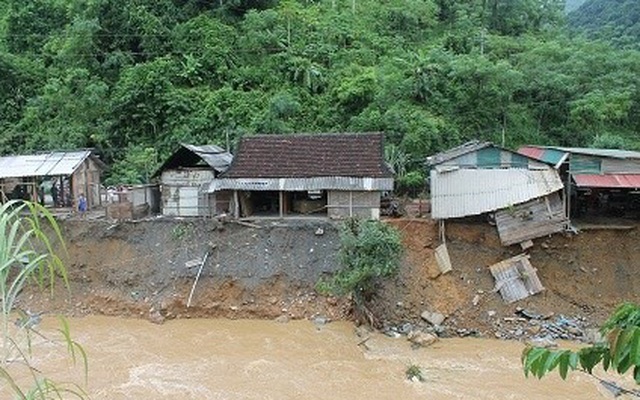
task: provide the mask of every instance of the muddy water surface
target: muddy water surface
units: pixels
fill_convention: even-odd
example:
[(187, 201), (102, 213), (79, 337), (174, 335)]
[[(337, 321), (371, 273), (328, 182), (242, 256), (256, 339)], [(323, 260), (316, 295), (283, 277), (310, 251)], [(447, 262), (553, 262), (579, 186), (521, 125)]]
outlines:
[[(430, 348), (413, 350), (405, 339), (391, 339), (379, 334), (373, 334), (364, 347), (358, 345), (363, 339), (355, 335), (353, 325), (344, 321), (317, 327), (305, 320), (281, 324), (270, 321), (242, 320), (174, 320), (158, 326), (142, 320), (107, 317), (88, 317), (70, 320), (73, 337), (83, 344), (88, 354), (90, 371), (88, 389), (92, 399), (226, 399), (368, 399), (603, 399), (612, 397), (589, 377), (575, 374), (566, 383), (554, 375), (541, 381), (523, 378), (519, 358), (523, 346), (519, 343), (477, 339), (454, 339), (444, 340)], [(58, 379), (81, 381), (81, 367), (69, 372), (68, 363), (58, 356), (65, 349), (40, 342), (38, 366)], [(424, 371), (426, 382), (410, 382), (404, 376), (407, 365), (418, 364)], [(58, 326), (55, 320), (46, 318), (41, 327), (42, 332), (51, 332)]]

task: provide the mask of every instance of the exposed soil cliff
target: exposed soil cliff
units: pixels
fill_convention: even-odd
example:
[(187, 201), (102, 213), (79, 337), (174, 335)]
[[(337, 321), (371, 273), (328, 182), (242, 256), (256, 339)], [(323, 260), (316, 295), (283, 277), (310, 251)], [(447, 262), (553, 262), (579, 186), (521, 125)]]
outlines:
[[(312, 318), (319, 315), (332, 319), (349, 318), (349, 301), (317, 295), (313, 287), (319, 278), (336, 270), (339, 241), (337, 224), (325, 220), (261, 221), (257, 227), (212, 221), (159, 219), (145, 222), (112, 224), (105, 221), (85, 221), (71, 220), (62, 222), (68, 251), (65, 259), (69, 269), (70, 292), (58, 285), (54, 298), (31, 288), (21, 295), (22, 306), (33, 311), (61, 311), (75, 315), (92, 313), (143, 317), (158, 321), (168, 318), (211, 317), (247, 318), (273, 318), (284, 315), (290, 318)], [(512, 317), (517, 306), (542, 314), (552, 313), (584, 318), (585, 324), (598, 325), (621, 300), (640, 302), (640, 246), (636, 230), (624, 231), (605, 230), (589, 231), (576, 235), (558, 235), (536, 241), (529, 253), (546, 291), (508, 306), (493, 289), (495, 284), (487, 266), (522, 252), (518, 246), (502, 247), (494, 227), (484, 223), (449, 223), (445, 232), (454, 271), (440, 276), (432, 251), (439, 243), (436, 223), (427, 219), (399, 219), (387, 221), (401, 230), (406, 250), (399, 277), (381, 284), (380, 295), (370, 307), (377, 315), (390, 323), (419, 321), (421, 312), (428, 310), (444, 314), (449, 330), (465, 329), (488, 335), (505, 327), (505, 317)], [(198, 263), (208, 252), (207, 261), (196, 286), (190, 308), (187, 302), (199, 269)]]

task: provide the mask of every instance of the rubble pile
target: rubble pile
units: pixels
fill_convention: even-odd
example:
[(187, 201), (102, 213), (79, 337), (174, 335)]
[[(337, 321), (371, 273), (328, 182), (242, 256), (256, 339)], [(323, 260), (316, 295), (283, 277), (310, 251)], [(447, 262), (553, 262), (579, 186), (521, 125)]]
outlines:
[(456, 327), (457, 323), (456, 318), (448, 318), (444, 315), (427, 311), (422, 313), (421, 321), (416, 323), (405, 322), (397, 324), (386, 324), (381, 331), (389, 337), (396, 338), (406, 336), (409, 341), (419, 332), (443, 338), (450, 337), (493, 337), (505, 340), (519, 340), (535, 346), (546, 347), (555, 347), (555, 340), (581, 341), (587, 343), (595, 343), (601, 340), (598, 329), (590, 328), (586, 316), (574, 316), (556, 315), (552, 313), (542, 314), (518, 307), (511, 316), (500, 316), (494, 311), (487, 312), (487, 317), (491, 319), (492, 332), (484, 332), (474, 329)]
[(587, 328), (587, 323), (586, 318), (581, 316), (569, 317), (562, 315), (546, 314), (546, 315), (534, 313), (522, 308), (517, 308), (514, 317), (505, 317), (495, 320), (493, 324), (495, 337), (502, 339), (525, 339), (534, 341), (553, 340), (594, 341), (593, 336), (592, 329)]

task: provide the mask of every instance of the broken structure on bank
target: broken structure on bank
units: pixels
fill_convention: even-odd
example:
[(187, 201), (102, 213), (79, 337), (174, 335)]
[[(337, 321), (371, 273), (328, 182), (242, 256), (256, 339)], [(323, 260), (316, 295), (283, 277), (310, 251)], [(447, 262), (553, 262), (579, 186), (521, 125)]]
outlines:
[(363, 134), (345, 134), (271, 135), (246, 136), (242, 139), (229, 169), (211, 182), (208, 192), (214, 195), (231, 199), (231, 212), (235, 218), (260, 216), (281, 218), (292, 215), (323, 215), (333, 218), (356, 217), (378, 219), (380, 215), (380, 201), (383, 192), (393, 190), (393, 175), (383, 158), (383, 135), (379, 133)]
[(428, 158), (427, 164), (430, 182), (432, 219), (442, 220), (489, 214), (494, 214), (500, 238), (503, 244), (508, 245), (525, 242), (534, 238), (562, 231), (568, 223), (561, 195), (563, 184), (557, 171), (552, 167), (533, 158), (496, 146), (492, 143), (473, 141)]
[(51, 152), (28, 155), (17, 155), (0, 157), (0, 201), (11, 199), (20, 199), (38, 202), (48, 207), (74, 207), (78, 198), (82, 193), (86, 196), (88, 208), (93, 208), (101, 204), (100, 192), (101, 186), (100, 176), (107, 166), (89, 149), (84, 150)]
[[(427, 158), (430, 183), (432, 218), (441, 221), (441, 243), (438, 247), (439, 257), (435, 258), (443, 272), (452, 267), (442, 260), (448, 259), (444, 230), (444, 220), (485, 215), (491, 222), (495, 222), (501, 242), (505, 245), (520, 244), (524, 250), (532, 245), (532, 239), (563, 231), (568, 224), (562, 192), (563, 184), (557, 170), (551, 166), (531, 157), (485, 142), (473, 141)], [(491, 266), (490, 270), (496, 280), (496, 288), (506, 302), (513, 302), (544, 290), (526, 254), (521, 254)]]

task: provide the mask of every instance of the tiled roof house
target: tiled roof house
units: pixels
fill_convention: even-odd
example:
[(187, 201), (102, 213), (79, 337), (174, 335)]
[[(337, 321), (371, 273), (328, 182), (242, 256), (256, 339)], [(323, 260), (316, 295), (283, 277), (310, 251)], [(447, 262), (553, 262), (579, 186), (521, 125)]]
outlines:
[(393, 174), (385, 162), (383, 155), (384, 135), (379, 133), (349, 133), (345, 134), (265, 135), (246, 136), (240, 141), (238, 149), (229, 169), (211, 183), (210, 192), (233, 191), (233, 213), (237, 216), (263, 215), (282, 216), (293, 214), (326, 214), (330, 217), (337, 218), (356, 216), (371, 218), (379, 218), (381, 192), (393, 189)]

